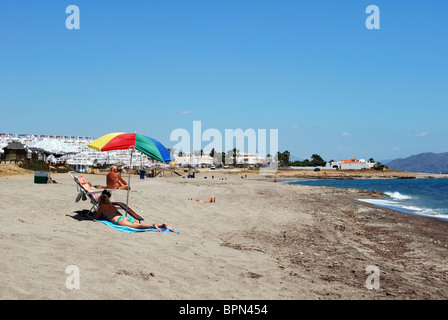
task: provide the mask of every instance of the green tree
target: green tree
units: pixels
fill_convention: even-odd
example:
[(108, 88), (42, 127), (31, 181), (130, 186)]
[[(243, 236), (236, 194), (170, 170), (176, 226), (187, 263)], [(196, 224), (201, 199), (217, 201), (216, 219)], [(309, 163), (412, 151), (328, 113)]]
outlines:
[(277, 153), (277, 160), (280, 166), (286, 166), (290, 165), (289, 161), (290, 157), (290, 152), (287, 150), (282, 153), (278, 152)]
[(325, 166), (326, 163), (321, 156), (317, 154), (314, 154), (310, 157), (312, 158), (312, 162), (311, 160), (313, 166)]
[(232, 149), (227, 151), (226, 158), (228, 163), (232, 162), (234, 166), (236, 166), (237, 158), (238, 153), (239, 155), (239, 150), (235, 148)]
[(301, 166), (312, 166), (312, 162), (311, 162), (307, 159), (305, 159), (305, 160), (301, 162)]
[(287, 150), (283, 152), (282, 155), (282, 160), (287, 167), (289, 165), (290, 157), (290, 152)]

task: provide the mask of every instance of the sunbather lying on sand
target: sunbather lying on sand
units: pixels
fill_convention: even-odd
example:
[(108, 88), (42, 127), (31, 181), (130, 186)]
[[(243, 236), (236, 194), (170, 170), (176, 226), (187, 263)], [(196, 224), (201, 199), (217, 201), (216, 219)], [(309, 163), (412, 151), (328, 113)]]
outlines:
[[(215, 196), (213, 195), (211, 196), (205, 201), (197, 199), (195, 201), (199, 202), (210, 203), (214, 203), (215, 201)], [(193, 200), (193, 198), (189, 198), (189, 200)]]
[(109, 221), (115, 224), (129, 227), (139, 229), (155, 229), (161, 233), (161, 228), (169, 229), (175, 231), (172, 227), (165, 223), (161, 225), (157, 225), (155, 221), (152, 225), (142, 224), (137, 222), (131, 217), (125, 217), (121, 214), (120, 214), (115, 206), (111, 204), (109, 196), (104, 192), (99, 198), (99, 206), (98, 210), (94, 213), (93, 218), (98, 220), (102, 217), (104, 217)]

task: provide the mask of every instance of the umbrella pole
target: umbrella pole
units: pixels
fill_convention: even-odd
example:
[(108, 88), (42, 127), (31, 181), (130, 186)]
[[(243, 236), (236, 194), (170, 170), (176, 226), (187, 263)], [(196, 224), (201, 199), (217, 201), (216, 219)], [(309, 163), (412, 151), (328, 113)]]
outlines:
[[(49, 167), (49, 173), (47, 181), (47, 183), (51, 183), (51, 162), (50, 160)], [(47, 160), (47, 157), (46, 158)]]
[(130, 183), (131, 172), (132, 164), (132, 157), (134, 150), (134, 148), (132, 148), (131, 151), (131, 155), (130, 164), (128, 180), (127, 195), (126, 207), (126, 211), (125, 215), (127, 218), (128, 208), (129, 195)]

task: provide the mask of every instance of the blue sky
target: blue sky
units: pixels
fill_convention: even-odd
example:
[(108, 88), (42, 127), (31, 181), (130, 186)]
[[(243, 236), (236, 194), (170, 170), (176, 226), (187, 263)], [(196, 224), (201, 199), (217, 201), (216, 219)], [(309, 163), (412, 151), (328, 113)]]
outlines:
[[(171, 147), (170, 134), (176, 127), (192, 131), (193, 120), (200, 120), (203, 128), (229, 129), (279, 129), (279, 151), (288, 149), (296, 158), (309, 158), (314, 152), (326, 159), (360, 158), (391, 159), (423, 152), (448, 152), (448, 2), (442, 1), (284, 0), (173, 0), (155, 1), (55, 0), (25, 1), (0, 0), (0, 132), (92, 136), (97, 137), (110, 132), (136, 132), (151, 136)], [(67, 5), (76, 4), (80, 10), (80, 30), (68, 30), (65, 25)], [(368, 30), (365, 25), (367, 5), (376, 4), (380, 10), (380, 30)]]

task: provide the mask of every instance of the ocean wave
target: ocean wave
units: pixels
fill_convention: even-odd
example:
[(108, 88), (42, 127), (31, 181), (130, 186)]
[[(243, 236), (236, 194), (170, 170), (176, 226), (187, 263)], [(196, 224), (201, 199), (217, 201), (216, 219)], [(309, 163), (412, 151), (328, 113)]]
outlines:
[(445, 210), (441, 209), (437, 209), (427, 208), (422, 206), (410, 205), (406, 205), (398, 201), (381, 199), (358, 199), (358, 200), (369, 203), (375, 205), (403, 212), (408, 213), (435, 218), (443, 219), (444, 220), (448, 220), (448, 215)]
[(384, 207), (401, 212), (448, 220), (448, 179), (386, 179), (332, 180), (320, 180), (313, 181), (297, 180), (291, 183), (298, 184), (333, 187), (342, 188), (354, 188), (362, 190), (378, 190), (386, 193), (387, 196), (370, 199), (358, 199), (376, 206)]
[(412, 198), (411, 196), (405, 195), (398, 192), (386, 192), (384, 193), (388, 195), (392, 198), (398, 200), (407, 200)]
[(395, 201), (382, 199), (358, 199), (358, 200), (372, 204), (376, 205), (385, 206), (396, 206), (398, 205)]
[(404, 206), (399, 206), (402, 207), (402, 208), (410, 211), (421, 212), (431, 212), (432, 210), (426, 208), (420, 207), (409, 205), (402, 205)]

